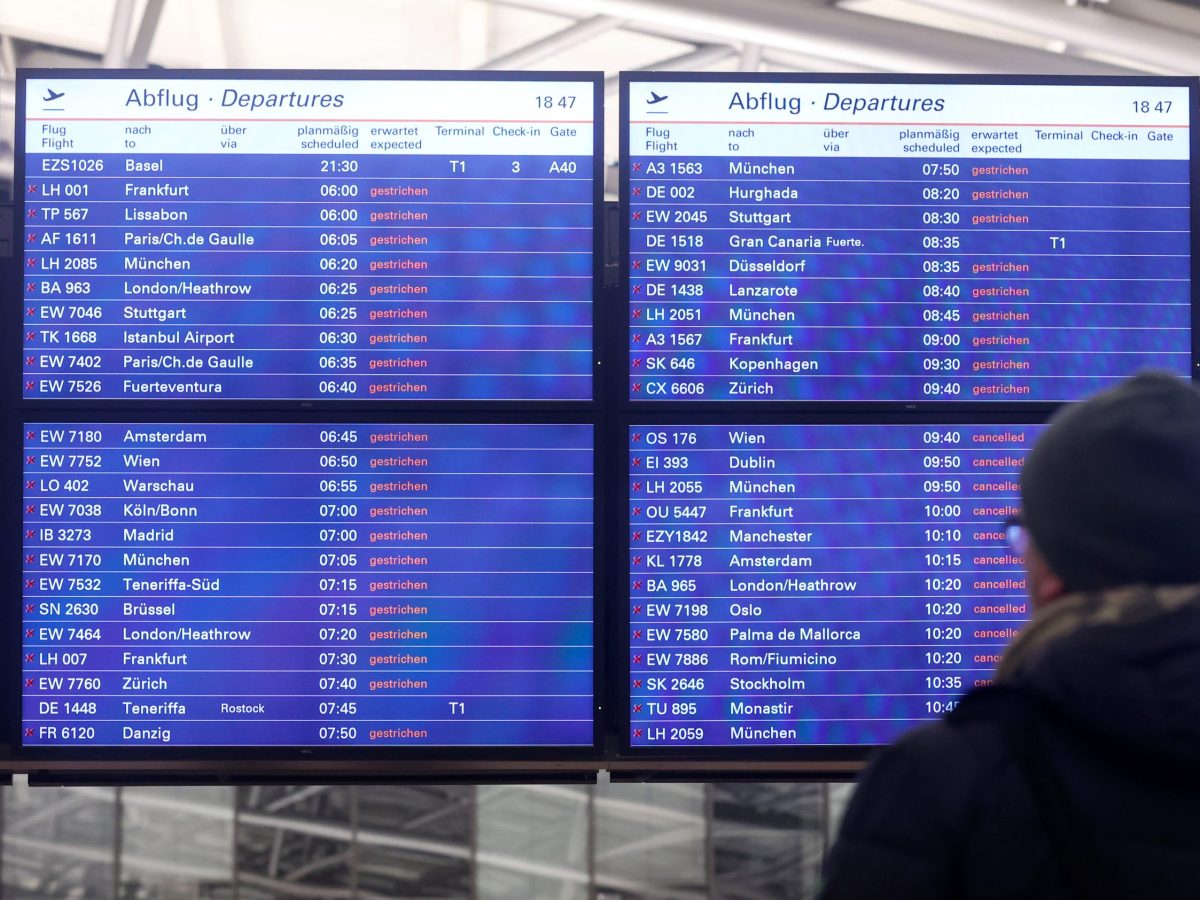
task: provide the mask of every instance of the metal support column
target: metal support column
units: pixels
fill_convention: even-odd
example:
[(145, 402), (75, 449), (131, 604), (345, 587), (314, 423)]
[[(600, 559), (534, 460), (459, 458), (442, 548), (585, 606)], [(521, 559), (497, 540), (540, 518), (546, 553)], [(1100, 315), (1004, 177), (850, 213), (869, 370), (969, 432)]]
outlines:
[(129, 63), (128, 49), (130, 41), (135, 0), (116, 0), (114, 8), (108, 43), (103, 58), (102, 66), (106, 68), (126, 68)]
[(132, 68), (143, 68), (147, 65), (149, 50), (155, 35), (165, 0), (148, 0), (139, 26), (127, 59), (127, 65)]
[(623, 20), (616, 17), (600, 15), (579, 21), (559, 31), (491, 60), (478, 68), (486, 70), (507, 69), (521, 69), (579, 45), (591, 39), (621, 26)]

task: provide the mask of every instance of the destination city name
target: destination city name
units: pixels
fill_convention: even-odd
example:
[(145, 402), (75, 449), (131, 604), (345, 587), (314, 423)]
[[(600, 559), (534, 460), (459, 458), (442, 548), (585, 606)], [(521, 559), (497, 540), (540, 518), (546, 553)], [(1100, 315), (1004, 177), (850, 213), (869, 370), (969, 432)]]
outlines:
[(227, 346), (236, 343), (236, 332), (232, 331), (220, 333), (205, 332), (198, 329), (176, 330), (157, 330), (123, 331), (122, 336), (123, 343), (132, 344), (161, 346), (166, 345), (193, 344), (200, 346)]
[(173, 479), (158, 481), (150, 481), (133, 478), (124, 478), (122, 482), (122, 487), (126, 492), (135, 493), (195, 493), (195, 481), (180, 481)]
[[(788, 372), (794, 374), (807, 371), (814, 372), (820, 370), (820, 361), (816, 359), (795, 359), (778, 357), (750, 358), (731, 356), (727, 362), (729, 371), (741, 374), (754, 374), (764, 372)], [(731, 391), (736, 383), (739, 387), (734, 393), (773, 393), (773, 387), (768, 384), (759, 385), (731, 382)]]
[[(183, 716), (187, 714), (186, 705), (176, 699), (157, 703), (148, 703), (133, 701), (121, 701), (125, 715), (142, 716)], [(250, 715), (260, 715), (265, 713), (265, 703), (235, 704), (221, 701), (219, 709), (221, 714)]]
[[(122, 606), (122, 615), (129, 616), (152, 616), (156, 615), (169, 616), (176, 614), (176, 606), (174, 602), (167, 604), (155, 604), (124, 602)], [(146, 563), (133, 562), (129, 561), (129, 554), (126, 554), (125, 565)]]
[(167, 502), (156, 503), (132, 502), (123, 504), (122, 514), (129, 517), (182, 518), (194, 518), (198, 516), (198, 507), (192, 506), (177, 506)]
[(731, 627), (729, 633), (729, 640), (757, 642), (767, 642), (776, 640), (787, 641), (793, 640), (810, 641), (859, 641), (863, 637), (858, 629), (843, 629), (803, 627), (795, 630), (785, 627), (776, 632), (766, 629)]
[(201, 432), (176, 431), (172, 432), (160, 431), (140, 431), (126, 430), (121, 440), (126, 443), (192, 444), (203, 444), (208, 442), (208, 433)]
[(140, 283), (125, 281), (122, 286), (126, 295), (140, 295), (144, 294), (176, 296), (180, 295), (195, 296), (209, 296), (250, 295), (252, 286), (214, 282), (197, 282), (193, 281)]
[(729, 689), (735, 691), (806, 691), (806, 684), (804, 680), (791, 677), (781, 678), (770, 676), (755, 678), (744, 678), (735, 676), (729, 678)]
[(229, 629), (215, 628), (198, 629), (187, 625), (174, 628), (165, 628), (158, 626), (140, 629), (122, 626), (122, 640), (157, 641), (166, 641), (174, 643), (184, 641), (208, 642), (249, 641), (253, 636), (253, 631), (249, 629)]
[(218, 246), (223, 247), (252, 247), (256, 242), (254, 235), (243, 232), (236, 232), (232, 234), (189, 232), (168, 231), (142, 234), (126, 231), (124, 235), (124, 243), (129, 246), (150, 247)]
[(730, 740), (757, 741), (766, 741), (777, 742), (785, 740), (798, 741), (798, 733), (796, 729), (788, 729), (771, 726), (763, 728), (739, 725), (730, 726)]
[(729, 661), (731, 666), (751, 668), (766, 668), (793, 669), (806, 666), (836, 666), (838, 659), (837, 655), (818, 653), (785, 653), (772, 650), (761, 653), (730, 652)]
[[(766, 237), (735, 235), (729, 236), (728, 243), (731, 248), (761, 249), (766, 248), (793, 249), (819, 249), (825, 247), (861, 248), (865, 246), (860, 238), (810, 235), (794, 237), (772, 234)], [(762, 200), (755, 198), (750, 198), (757, 202)]]
[(133, 394), (147, 393), (193, 395), (204, 394), (223, 394), (223, 385), (219, 383), (194, 381), (190, 382), (164, 382), (160, 381), (142, 382), (135, 382), (125, 379), (122, 383), (122, 389), (124, 393)]
[(857, 581), (849, 581), (822, 579), (807, 581), (792, 577), (780, 579), (760, 579), (752, 581), (730, 578), (728, 582), (730, 593), (824, 592), (851, 592), (857, 589)]
[[(749, 703), (738, 700), (729, 701), (729, 714), (740, 716), (773, 715), (789, 715), (795, 711), (795, 704), (787, 702), (779, 702), (770, 704), (756, 703)], [(798, 690), (803, 690), (803, 682), (799, 682), (801, 686)]]
[(254, 358), (244, 355), (226, 357), (211, 355), (206, 358), (199, 356), (185, 356), (170, 354), (151, 356), (137, 356), (125, 353), (122, 358), (122, 364), (125, 369), (162, 369), (166, 370), (185, 369), (248, 370), (255, 368)]
[(196, 577), (185, 579), (175, 576), (161, 579), (145, 580), (126, 576), (122, 576), (121, 581), (125, 591), (165, 592), (176, 591), (203, 591), (210, 592), (219, 591), (221, 587), (221, 577)]
[(130, 197), (190, 197), (190, 185), (181, 185), (168, 182), (160, 182), (155, 184), (126, 183), (124, 187), (125, 196)]
[(773, 481), (765, 481), (761, 482), (744, 480), (730, 480), (727, 485), (731, 494), (754, 495), (793, 495), (797, 493), (797, 487), (794, 483)]

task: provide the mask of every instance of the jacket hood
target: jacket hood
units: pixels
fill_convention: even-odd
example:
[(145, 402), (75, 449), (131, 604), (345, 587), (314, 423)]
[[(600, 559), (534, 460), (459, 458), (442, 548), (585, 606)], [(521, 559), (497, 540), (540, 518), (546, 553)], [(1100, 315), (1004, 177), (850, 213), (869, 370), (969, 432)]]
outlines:
[(1006, 654), (997, 677), (1038, 694), (1065, 721), (1079, 730), (1145, 759), (1150, 764), (1200, 768), (1200, 585), (1169, 587), (1137, 587), (1062, 598), (1034, 617)]

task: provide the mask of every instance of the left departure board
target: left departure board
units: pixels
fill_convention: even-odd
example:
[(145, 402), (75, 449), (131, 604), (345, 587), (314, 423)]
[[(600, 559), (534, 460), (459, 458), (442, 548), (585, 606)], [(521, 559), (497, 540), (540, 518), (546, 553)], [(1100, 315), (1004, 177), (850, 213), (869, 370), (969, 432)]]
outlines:
[(27, 399), (202, 400), (305, 400), (530, 401), (591, 399), (597, 200), (600, 196), (598, 75), (457, 76), (452, 73), (343, 75), (85, 74), (38, 70), (25, 74), (19, 92), (17, 193), (23, 200), (23, 397)]
[(130, 424), (73, 422), (24, 425), (22, 740), (28, 747), (301, 746), (589, 747), (593, 745), (593, 431), (585, 424)]

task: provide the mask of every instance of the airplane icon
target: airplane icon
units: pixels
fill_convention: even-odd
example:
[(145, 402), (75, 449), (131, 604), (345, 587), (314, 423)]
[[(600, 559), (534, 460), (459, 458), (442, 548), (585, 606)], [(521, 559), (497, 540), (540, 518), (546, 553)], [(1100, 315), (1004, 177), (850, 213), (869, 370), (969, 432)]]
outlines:
[(66, 92), (56, 92), (51, 88), (47, 87), (47, 95), (43, 99), (44, 102), (51, 102), (64, 96)]
[(668, 95), (660, 95), (652, 90), (650, 92), (652, 99), (647, 100), (647, 105), (654, 105), (668, 99)]

